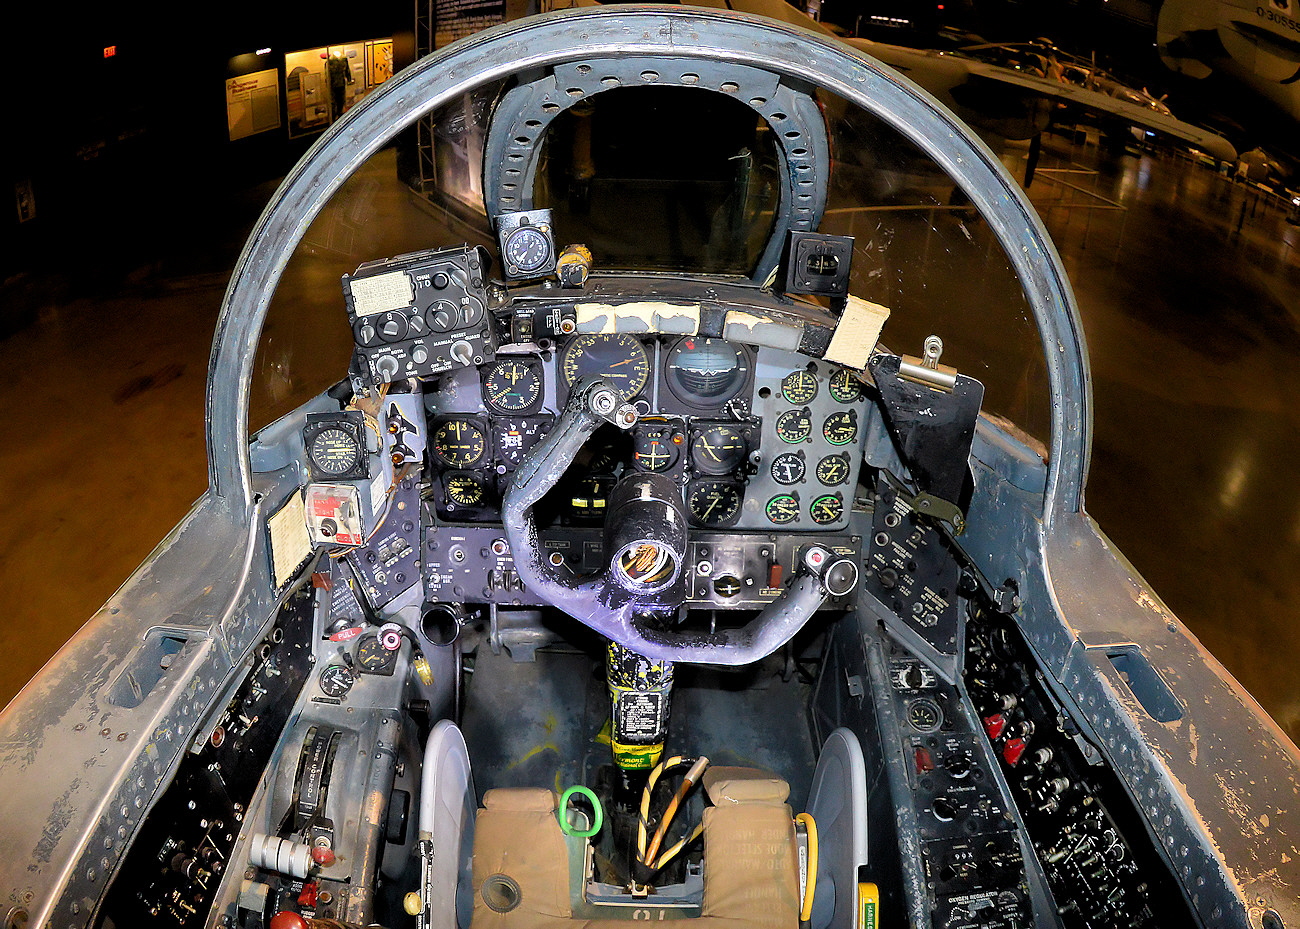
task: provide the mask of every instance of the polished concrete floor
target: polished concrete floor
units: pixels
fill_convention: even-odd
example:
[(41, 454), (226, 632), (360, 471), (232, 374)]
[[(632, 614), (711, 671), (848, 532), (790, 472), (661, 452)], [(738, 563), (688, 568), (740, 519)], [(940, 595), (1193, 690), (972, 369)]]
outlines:
[[(1087, 508), (1157, 592), (1295, 739), (1300, 734), (1300, 421), (1300, 231), (1260, 194), (1169, 154), (1107, 159), (1093, 149), (1056, 143), (1028, 191), (1055, 238), (1079, 298), (1093, 364), (1096, 422)], [(209, 342), (226, 280), (211, 262), (232, 263), (243, 217), (195, 216), (194, 222), (226, 224), (225, 246), (200, 263), (177, 260), (147, 265), (103, 297), (48, 301), (32, 322), (0, 342), (9, 429), (0, 449), (0, 485), (7, 489), (5, 531), (0, 534), (0, 585), (5, 591), (0, 651), (8, 659), (0, 683), (0, 704), (6, 703), (148, 553), (204, 489), (203, 396)], [(323, 302), (337, 303), (337, 274), (350, 260), (331, 255), (330, 236), (364, 234), (374, 256), (389, 254), (382, 225), (351, 215), (316, 224), (314, 245), (285, 278), (304, 294), (319, 285)], [(304, 307), (290, 299), (272, 319), (260, 367), (292, 366), (294, 360), (279, 355)], [(272, 378), (270, 384), (288, 384), (287, 394), (254, 398), (253, 422), (316, 387)], [(333, 327), (309, 351), (346, 362), (346, 327)], [(366, 200), (379, 218), (402, 197), (395, 185), (381, 184)]]

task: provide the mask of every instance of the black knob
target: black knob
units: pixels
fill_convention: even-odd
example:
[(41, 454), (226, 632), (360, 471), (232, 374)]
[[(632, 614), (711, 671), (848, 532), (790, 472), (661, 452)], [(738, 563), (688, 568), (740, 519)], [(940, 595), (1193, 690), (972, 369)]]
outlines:
[(964, 778), (969, 775), (971, 768), (971, 763), (969, 757), (964, 753), (958, 753), (950, 756), (945, 762), (945, 767), (951, 776), (955, 779), (959, 779)]
[(938, 821), (945, 822), (949, 822), (956, 818), (957, 812), (957, 807), (951, 800), (945, 797), (937, 797), (932, 804), (932, 811)]

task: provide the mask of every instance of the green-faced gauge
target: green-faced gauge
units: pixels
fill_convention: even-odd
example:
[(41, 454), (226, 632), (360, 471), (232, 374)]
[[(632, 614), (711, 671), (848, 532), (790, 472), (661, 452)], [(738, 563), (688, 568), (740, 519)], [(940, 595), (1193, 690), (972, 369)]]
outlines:
[(483, 399), (488, 408), (498, 413), (515, 414), (532, 412), (540, 404), (542, 397), (542, 382), (539, 370), (535, 364), (521, 359), (499, 359), (491, 366), (483, 380)]
[(743, 436), (734, 428), (722, 425), (715, 425), (707, 428), (696, 435), (691, 444), (691, 463), (698, 472), (710, 475), (722, 475), (735, 470), (744, 462), (747, 452), (747, 445)]
[(782, 380), (782, 396), (791, 404), (802, 405), (810, 403), (816, 396), (818, 392), (818, 383), (814, 373), (803, 369), (792, 372)]
[(765, 515), (769, 521), (775, 524), (782, 525), (792, 522), (799, 516), (799, 504), (798, 495), (791, 493), (775, 495), (767, 501), (764, 510)]
[(862, 398), (862, 384), (850, 370), (842, 368), (835, 371), (829, 381), (828, 388), (831, 395), (836, 401), (843, 403), (854, 403)]
[(822, 525), (834, 523), (840, 520), (843, 515), (843, 504), (841, 496), (837, 493), (821, 495), (814, 500), (810, 507), (809, 515), (815, 523)]
[(450, 419), (442, 422), (435, 427), (432, 437), (431, 445), (435, 456), (442, 464), (459, 469), (468, 469), (474, 467), (483, 459), (488, 444), (483, 431), (474, 422), (464, 419)]
[(633, 336), (626, 334), (584, 334), (571, 339), (565, 347), (561, 359), (561, 372), (567, 386), (572, 387), (585, 376), (595, 375), (611, 383), (621, 399), (626, 400), (641, 392), (649, 378), (650, 364), (645, 347)]
[(854, 441), (858, 436), (857, 421), (857, 414), (855, 410), (840, 410), (827, 417), (823, 425), (823, 435), (827, 442), (833, 445), (840, 446), (848, 444)]
[(740, 513), (742, 501), (741, 486), (733, 482), (712, 480), (699, 480), (691, 483), (688, 487), (686, 498), (687, 507), (692, 517), (698, 524), (706, 526), (728, 526), (735, 522)]
[(805, 441), (810, 437), (812, 428), (812, 420), (809, 408), (786, 410), (777, 418), (775, 427), (778, 437), (784, 442), (793, 444)]
[(835, 486), (844, 482), (848, 478), (850, 471), (849, 460), (847, 454), (833, 454), (822, 458), (817, 464), (815, 471), (815, 476), (820, 483), (829, 486)]

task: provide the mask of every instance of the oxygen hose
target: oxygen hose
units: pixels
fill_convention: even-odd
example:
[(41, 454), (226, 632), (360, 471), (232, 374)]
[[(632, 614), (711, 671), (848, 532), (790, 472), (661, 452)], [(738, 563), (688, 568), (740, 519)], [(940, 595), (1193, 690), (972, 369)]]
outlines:
[[(653, 872), (660, 870), (688, 844), (703, 833), (703, 825), (699, 824), (684, 838), (655, 858), (673, 820), (685, 797), (698, 781), (709, 764), (709, 759), (703, 756), (692, 761), (681, 756), (674, 756), (658, 764), (649, 774), (642, 796), (638, 826), (638, 851), (640, 863)], [(651, 798), (659, 779), (666, 770), (690, 763), (691, 767), (669, 803), (651, 841), (647, 844), (647, 837)]]

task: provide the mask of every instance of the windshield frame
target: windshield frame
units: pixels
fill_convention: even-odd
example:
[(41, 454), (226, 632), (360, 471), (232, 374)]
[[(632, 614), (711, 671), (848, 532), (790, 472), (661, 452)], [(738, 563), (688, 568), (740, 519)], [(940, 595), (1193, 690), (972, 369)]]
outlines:
[(217, 325), (209, 367), (206, 419), (210, 491), (240, 523), (252, 518), (254, 502), (249, 451), (248, 408), (256, 349), (271, 300), (290, 258), (311, 222), (351, 174), (402, 130), (473, 89), (524, 71), (600, 56), (655, 55), (744, 63), (820, 86), (880, 118), (915, 143), (962, 188), (993, 231), (1024, 290), (1043, 344), (1051, 399), (1051, 439), (1043, 511), (1045, 532), (1061, 517), (1080, 512), (1091, 444), (1092, 407), (1086, 348), (1075, 299), (1062, 264), (1039, 216), (996, 156), (959, 119), (918, 86), (869, 56), (814, 33), (747, 14), (701, 8), (624, 5), (559, 11), (503, 24), (454, 43), (405, 69), (333, 124), (285, 178), (252, 232), (231, 275)]

